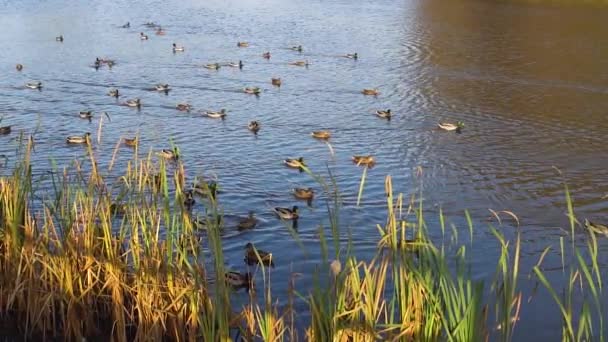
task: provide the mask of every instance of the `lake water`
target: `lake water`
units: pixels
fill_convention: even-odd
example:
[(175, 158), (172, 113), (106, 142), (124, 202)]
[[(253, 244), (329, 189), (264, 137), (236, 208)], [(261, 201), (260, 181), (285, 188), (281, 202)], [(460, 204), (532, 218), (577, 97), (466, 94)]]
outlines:
[[(216, 175), (222, 188), (220, 203), (228, 216), (256, 211), (262, 222), (256, 230), (242, 234), (233, 230), (224, 234), (226, 253), (234, 269), (242, 269), (242, 247), (249, 241), (275, 254), (274, 288), (283, 291), (291, 270), (309, 274), (319, 262), (317, 226), (328, 223), (322, 195), (309, 207), (294, 200), (289, 190), (295, 186), (319, 187), (306, 174), (282, 167), (282, 159), (303, 156), (311, 170), (327, 176), (329, 168), (345, 198), (341, 224), (352, 231), (355, 247), (363, 259), (373, 254), (378, 237), (375, 225), (385, 221), (384, 175), (392, 175), (395, 189), (409, 197), (423, 183), (423, 196), (432, 236), (439, 238), (438, 209), (466, 236), (464, 209), (470, 210), (475, 223), (472, 270), (477, 279), (492, 278), (499, 249), (487, 226), (488, 209), (514, 211), (521, 221), (524, 240), (522, 262), (526, 273), (547, 245), (557, 245), (567, 226), (564, 181), (568, 182), (579, 217), (608, 221), (608, 24), (607, 8), (547, 6), (477, 1), (406, 0), (352, 1), (339, 0), (311, 1), (276, 0), (71, 2), (67, 1), (0, 1), (0, 112), (3, 124), (13, 124), (13, 134), (0, 137), (0, 153), (13, 160), (18, 132), (35, 133), (34, 173), (41, 174), (50, 168), (52, 158), (61, 168), (84, 156), (84, 149), (64, 144), (66, 135), (92, 132), (95, 141), (101, 111), (108, 111), (112, 122), (104, 120), (102, 144), (95, 147), (98, 158), (107, 165), (119, 137), (141, 134), (141, 153), (168, 147), (170, 139), (180, 146), (188, 175)], [(560, 336), (558, 315), (546, 296), (540, 295), (523, 308), (518, 338), (554, 340)], [(270, 213), (269, 207), (296, 205), (303, 207), (298, 233), (309, 253), (305, 255), (282, 224)], [(362, 169), (349, 161), (353, 154), (374, 154), (378, 163), (367, 175), (361, 208), (355, 206)], [(125, 98), (142, 98), (141, 112), (127, 107), (104, 94), (113, 86), (119, 88)], [(436, 130), (436, 122), (461, 120), (467, 125), (460, 135)], [(229, 117), (223, 121), (202, 118), (198, 110), (227, 108)], [(311, 130), (331, 129), (333, 155), (327, 145), (310, 137)], [(243, 60), (244, 68), (203, 69), (202, 64)], [(112, 69), (91, 67), (96, 57), (109, 57), (118, 62)], [(374, 110), (391, 108), (395, 117), (389, 122), (373, 116)], [(142, 23), (156, 21), (166, 30), (166, 36), (157, 36)], [(263, 127), (256, 137), (247, 130), (247, 122), (258, 119)], [(173, 86), (168, 95), (148, 90), (160, 82)], [(259, 98), (240, 92), (247, 85), (264, 89)], [(77, 117), (80, 110), (93, 110), (97, 115), (90, 123)], [(43, 81), (43, 91), (23, 89), (30, 79)], [(174, 110), (176, 103), (189, 102), (195, 109), (189, 114)], [(118, 157), (116, 170), (125, 165), (131, 154), (125, 148)], [(378, 97), (362, 96), (361, 89), (377, 87), (381, 93)], [(600, 263), (607, 265), (606, 243), (601, 242)], [(287, 65), (294, 60), (309, 60), (309, 68)], [(172, 54), (171, 43), (186, 46), (184, 53)], [(270, 84), (271, 77), (281, 77), (284, 85), (278, 89)], [(355, 52), (361, 57), (356, 61), (336, 56)], [(515, 228), (506, 220), (504, 232), (511, 237)], [(312, 280), (305, 276), (298, 284), (303, 290)], [(237, 48), (236, 41), (250, 41), (248, 48)], [(139, 31), (150, 35), (149, 41), (139, 41)], [(302, 44), (302, 54), (285, 48)], [(25, 65), (22, 73), (15, 70), (16, 62)], [(272, 53), (270, 61), (261, 57), (266, 50)], [(418, 166), (423, 170), (421, 179), (415, 176)], [(0, 171), (5, 176), (11, 170), (3, 166)], [(523, 289), (534, 286), (523, 279)], [(118, 27), (129, 20), (131, 28)], [(62, 33), (64, 43), (54, 41)]]

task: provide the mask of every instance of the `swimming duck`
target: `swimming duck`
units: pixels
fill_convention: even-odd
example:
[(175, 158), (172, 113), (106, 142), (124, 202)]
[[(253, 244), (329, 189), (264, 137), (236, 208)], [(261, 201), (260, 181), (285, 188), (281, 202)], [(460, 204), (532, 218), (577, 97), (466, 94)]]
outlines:
[(190, 104), (187, 104), (181, 103), (176, 105), (176, 109), (179, 111), (185, 111), (189, 112), (191, 109), (192, 108)]
[(184, 206), (189, 210), (193, 207), (196, 202), (194, 198), (193, 192), (191, 189), (184, 194), (185, 195)]
[(101, 66), (101, 62), (99, 58), (96, 58), (96, 59), (93, 66), (95, 69), (99, 69)]
[(39, 81), (36, 81), (32, 82), (27, 82), (25, 86), (30, 89), (41, 89), (42, 87), (42, 83)]
[(225, 118), (227, 114), (225, 109), (221, 109), (218, 113), (218, 111), (206, 111), (205, 114), (207, 117), (215, 119), (223, 119)]
[(378, 117), (390, 120), (392, 115), (391, 110), (392, 109), (388, 109), (386, 110), (378, 110), (377, 109), (376, 114)]
[(257, 121), (251, 121), (248, 125), (248, 129), (254, 133), (257, 134), (257, 133), (260, 129), (261, 128), (259, 122)]
[(243, 274), (239, 272), (234, 272), (230, 271), (225, 273), (225, 280), (227, 284), (236, 289), (243, 288), (253, 288), (253, 281), (251, 273), (245, 273)]
[(167, 92), (171, 89), (170, 88), (169, 84), (158, 84), (155, 86), (155, 90), (161, 92)]
[(126, 101), (125, 104), (126, 106), (131, 107), (137, 107), (137, 108), (141, 107), (141, 102), (139, 98), (135, 98), (137, 99), (131, 99)]
[(125, 24), (120, 27), (122, 28), (130, 28), (130, 22), (129, 22), (125, 23)]
[(176, 151), (174, 150), (168, 149), (164, 149), (156, 153), (159, 157), (169, 160), (176, 160), (178, 159), (178, 155)]
[(221, 65), (218, 63), (210, 63), (212, 64), (208, 64), (204, 65), (204, 68), (212, 70), (216, 70), (220, 69)]
[(375, 164), (375, 160), (373, 156), (369, 155), (365, 155), (367, 156), (353, 156), (352, 158), (353, 162), (357, 164), (357, 165), (372, 166)]
[(295, 62), (290, 62), (289, 65), (300, 66), (307, 66), (309, 65), (308, 61), (293, 61)]
[(455, 124), (449, 123), (438, 123), (438, 128), (443, 130), (450, 131), (457, 131), (461, 130), (464, 126), (464, 123), (463, 123), (459, 121)]
[(229, 62), (225, 64), (225, 66), (232, 67), (239, 67), (237, 68), (242, 69), (244, 65), (242, 61), (240, 59), (238, 63), (233, 62)]
[(284, 220), (297, 220), (299, 217), (299, 210), (298, 206), (293, 206), (292, 209), (280, 207), (276, 207), (272, 209), (278, 217)]
[(142, 32), (140, 32), (140, 40), (147, 40), (150, 38)]
[(282, 85), (282, 81), (281, 78), (271, 78), (271, 81), (272, 85), (279, 87)]
[(311, 188), (294, 188), (293, 191), (294, 196), (298, 199), (307, 200), (312, 200), (314, 197), (314, 190)]
[(365, 95), (369, 95), (376, 96), (380, 94), (380, 92), (376, 89), (366, 89), (368, 88), (361, 90), (361, 93)]
[(11, 132), (11, 126), (2, 126), (4, 127), (0, 127), (0, 135), (4, 135), (12, 133)]
[(117, 98), (120, 96), (119, 91), (118, 89), (110, 89), (107, 95), (110, 96)]
[(237, 42), (237, 47), (248, 47), (249, 45), (249, 43), (245, 41), (241, 41), (243, 42)]
[(250, 211), (248, 217), (240, 219), (237, 228), (239, 231), (246, 230), (254, 228), (257, 224), (258, 221), (253, 211)]
[(297, 159), (289, 159), (289, 158), (284, 160), (284, 164), (289, 167), (301, 169), (302, 167), (306, 165), (304, 162), (303, 157), (301, 157)]
[(90, 138), (90, 133), (86, 132), (83, 136), (68, 136), (66, 140), (68, 144), (87, 144)]
[(16, 70), (18, 71), (22, 71), (23, 67), (23, 65), (21, 64), (17, 64), (16, 66)]
[(310, 134), (313, 138), (325, 140), (330, 139), (331, 135), (332, 134), (328, 131), (325, 130), (321, 131), (314, 131)]
[(302, 45), (297, 45), (299, 46), (293, 46), (289, 48), (291, 50), (301, 52), (303, 51)]
[[(223, 226), (223, 217), (220, 215), (209, 215), (205, 218), (197, 218), (196, 220), (192, 221), (193, 227), (194, 228), (198, 230), (206, 230), (208, 229), (210, 225), (221, 229)], [(214, 224), (213, 220), (215, 216), (215, 224)]]
[(243, 93), (244, 92), (247, 94), (259, 95), (261, 93), (261, 89), (258, 87), (247, 87), (243, 89)]
[(270, 59), (271, 57), (271, 53), (269, 52), (264, 52), (262, 55), (262, 57), (266, 59)]
[(195, 184), (194, 185), (192, 189), (194, 193), (203, 197), (208, 197), (214, 199), (216, 198), (218, 191), (218, 187), (217, 183), (213, 181), (208, 181), (210, 182), (203, 182)]
[(154, 27), (159, 26), (156, 23), (152, 22), (147, 22), (143, 24), (144, 26), (149, 27)]
[(156, 35), (165, 35), (165, 31), (162, 29), (163, 28), (159, 26), (155, 32)]
[(183, 52), (185, 51), (185, 47), (181, 46), (177, 46), (174, 42), (172, 46), (173, 52)]
[(61, 36), (56, 37), (56, 41), (61, 42), (63, 42), (64, 38), (63, 35), (59, 35)]
[(136, 137), (132, 138), (124, 138), (123, 140), (125, 145), (131, 147), (136, 147), (138, 144), (138, 138)]
[(343, 57), (356, 60), (358, 59), (358, 53), (354, 52), (356, 53), (343, 55)]
[[(245, 247), (245, 257), (244, 261), (249, 265), (257, 264), (260, 260), (264, 266), (270, 266), (275, 267), (272, 258), (272, 254), (268, 252), (262, 250), (256, 249), (252, 243), (248, 243)], [(257, 259), (259, 254), (259, 260)]]
[(608, 237), (608, 226), (602, 224), (594, 223), (590, 221), (587, 219), (585, 219), (585, 227), (594, 233), (604, 235)]
[(91, 119), (93, 115), (92, 116), (92, 111), (80, 111), (79, 113), (79, 117), (83, 119), (87, 119), (89, 120)]

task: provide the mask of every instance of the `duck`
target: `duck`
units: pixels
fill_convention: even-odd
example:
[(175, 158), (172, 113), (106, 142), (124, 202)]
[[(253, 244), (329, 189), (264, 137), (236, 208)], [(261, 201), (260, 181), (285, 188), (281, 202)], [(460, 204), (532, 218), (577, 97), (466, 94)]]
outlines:
[(292, 209), (280, 207), (276, 207), (272, 209), (278, 217), (284, 220), (297, 220), (299, 217), (299, 210), (298, 206), (293, 206)]
[(123, 141), (126, 146), (132, 147), (136, 147), (138, 144), (138, 138), (136, 137), (132, 138), (123, 138)]
[(385, 110), (377, 110), (375, 113), (378, 117), (390, 120), (392, 115), (391, 110), (392, 109), (389, 109)]
[(79, 117), (83, 119), (88, 119), (88, 120), (92, 119), (93, 116), (92, 111), (80, 111), (79, 113)]
[(215, 199), (217, 195), (218, 191), (218, 187), (217, 183), (213, 181), (208, 181), (210, 182), (203, 182), (195, 184), (194, 185), (192, 189), (194, 193), (200, 196)]
[(311, 188), (294, 188), (293, 191), (294, 196), (298, 199), (307, 200), (312, 200), (314, 197), (314, 190)]
[(95, 69), (99, 69), (101, 66), (101, 62), (99, 58), (96, 58), (96, 59), (93, 66)]
[(108, 93), (106, 94), (109, 96), (111, 96), (117, 98), (120, 96), (119, 91), (118, 89), (110, 89)]
[(376, 89), (370, 89), (366, 88), (361, 91), (362, 94), (367, 95), (376, 96), (380, 94), (380, 92)]
[(11, 133), (11, 126), (4, 126), (0, 127), (0, 135), (6, 135)]
[(231, 271), (225, 273), (225, 280), (228, 285), (236, 289), (243, 288), (253, 288), (253, 280), (250, 272), (246, 272), (248, 273), (243, 273)]
[(143, 24), (144, 26), (149, 27), (154, 27), (159, 26), (159, 25), (153, 22), (147, 22)]
[(233, 62), (229, 62), (224, 65), (226, 66), (235, 68), (236, 67), (238, 67), (240, 69), (242, 69), (244, 65), (242, 61), (241, 59), (238, 63)]
[(207, 111), (205, 112), (205, 116), (215, 119), (221, 119), (223, 120), (226, 116), (227, 114), (225, 109), (221, 109), (220, 111)]
[(438, 123), (438, 128), (442, 130), (451, 131), (459, 131), (464, 127), (464, 123), (463, 123), (459, 121), (456, 124), (443, 122), (444, 123)]
[(89, 142), (90, 137), (90, 133), (86, 132), (83, 136), (68, 136), (66, 140), (68, 144), (85, 144)]
[(42, 83), (39, 81), (35, 81), (31, 82), (27, 82), (25, 86), (30, 89), (41, 89), (42, 87)]
[(288, 167), (292, 168), (296, 168), (301, 169), (301, 167), (306, 165), (302, 156), (297, 159), (289, 159), (289, 158), (284, 160), (284, 164)]
[(280, 87), (282, 85), (282, 81), (281, 78), (271, 78), (271, 84), (275, 86)]
[(248, 216), (240, 219), (238, 225), (237, 223), (237, 228), (239, 231), (246, 230), (254, 228), (257, 224), (258, 221), (253, 211), (250, 211)]
[(189, 210), (193, 207), (196, 202), (194, 198), (193, 192), (191, 189), (184, 194), (185, 195), (184, 206)]
[(155, 32), (156, 35), (165, 35), (165, 31), (162, 29), (163, 28), (159, 26)]
[(176, 105), (176, 109), (179, 111), (185, 111), (189, 112), (191, 109), (192, 108), (190, 104), (184, 103), (180, 103)]
[(585, 227), (591, 231), (596, 234), (600, 234), (608, 237), (608, 226), (605, 225), (592, 222), (587, 219), (585, 219)]
[(243, 89), (243, 93), (244, 92), (247, 94), (259, 95), (261, 93), (261, 89), (258, 87), (247, 87)]
[(291, 50), (301, 52), (303, 51), (302, 45), (297, 45), (299, 46), (293, 46), (289, 48)]
[(23, 67), (23, 65), (21, 64), (16, 64), (16, 70), (18, 71), (22, 71)]
[(250, 121), (248, 125), (248, 129), (252, 132), (256, 134), (260, 129), (261, 128), (259, 122), (257, 121)]
[(125, 104), (126, 106), (131, 107), (137, 107), (137, 108), (141, 107), (141, 102), (139, 98), (135, 98), (137, 99), (131, 99), (126, 101)]
[(56, 41), (61, 42), (65, 41), (64, 40), (64, 39), (63, 35), (58, 36), (56, 37)]
[(185, 51), (185, 47), (181, 46), (177, 46), (176, 43), (173, 43), (172, 48), (173, 52), (183, 52)]
[(130, 28), (130, 22), (128, 22), (124, 24), (120, 27), (123, 28)]
[(155, 86), (155, 90), (161, 92), (167, 92), (171, 89), (170, 88), (169, 84), (158, 84)]
[(326, 130), (321, 130), (323, 131), (314, 131), (310, 134), (313, 138), (325, 140), (330, 139), (331, 135), (331, 133), (330, 132)]
[(249, 43), (245, 41), (240, 41), (242, 42), (237, 42), (237, 47), (248, 47), (249, 45)]
[(356, 155), (352, 157), (353, 162), (358, 165), (370, 166), (370, 167), (374, 165), (375, 164), (375, 160), (373, 156), (369, 155)]
[(140, 40), (147, 40), (150, 38), (142, 32), (140, 32)]
[(293, 61), (295, 62), (290, 62), (289, 65), (300, 66), (308, 66), (309, 64), (309, 62), (307, 61)]
[[(192, 220), (193, 228), (194, 228), (198, 230), (207, 230), (210, 226), (214, 226), (220, 229), (223, 228), (223, 217), (220, 215), (208, 215), (207, 217), (203, 218), (199, 218), (197, 217), (193, 222)], [(215, 225), (213, 221), (215, 217)]]
[(169, 160), (176, 160), (178, 159), (178, 155), (176, 150), (174, 149), (164, 149), (156, 153), (159, 157)]
[(221, 65), (218, 63), (212, 63), (204, 65), (204, 68), (212, 70), (216, 70), (220, 69)]
[(343, 55), (343, 57), (356, 60), (358, 59), (358, 53), (355, 52), (355, 53)]
[[(261, 261), (262, 265), (274, 267), (274, 263), (272, 259), (272, 254), (268, 252), (255, 248), (253, 244), (250, 242), (245, 245), (245, 257), (244, 261), (249, 265), (257, 264)], [(259, 255), (259, 260), (258, 258)]]
[(262, 57), (266, 59), (270, 59), (271, 58), (271, 54), (268, 50), (268, 52), (264, 52), (262, 55)]

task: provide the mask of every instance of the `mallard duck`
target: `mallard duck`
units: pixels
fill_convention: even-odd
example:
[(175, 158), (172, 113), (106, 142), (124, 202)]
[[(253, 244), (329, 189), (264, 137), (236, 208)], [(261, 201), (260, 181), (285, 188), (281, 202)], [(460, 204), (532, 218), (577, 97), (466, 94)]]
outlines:
[(210, 182), (203, 182), (195, 184), (194, 185), (192, 189), (194, 193), (203, 197), (206, 197), (214, 199), (216, 198), (218, 191), (218, 187), (217, 183), (213, 181), (208, 181)]
[(39, 81), (35, 81), (31, 82), (27, 82), (25, 86), (30, 89), (41, 89), (42, 87), (42, 83)]
[(86, 132), (83, 136), (68, 136), (66, 140), (68, 144), (84, 144), (89, 142), (90, 137), (90, 133)]
[(169, 160), (176, 160), (178, 159), (178, 155), (176, 151), (171, 149), (164, 149), (156, 153), (159, 157)]
[(139, 98), (135, 98), (137, 99), (131, 99), (126, 101), (125, 104), (126, 106), (131, 107), (137, 107), (137, 108), (141, 107), (141, 102)]
[(163, 28), (159, 26), (155, 32), (156, 35), (165, 35), (165, 31), (162, 29)]
[(225, 64), (225, 66), (230, 67), (236, 68), (237, 66), (240, 69), (242, 69), (244, 65), (242, 61), (240, 59), (238, 63), (233, 62), (229, 62)]
[(185, 47), (181, 46), (177, 46), (176, 43), (173, 43), (172, 46), (173, 52), (183, 52), (185, 51)]
[(170, 88), (169, 84), (158, 84), (155, 86), (155, 90), (161, 92), (167, 92), (171, 89)]
[(237, 42), (237, 47), (248, 47), (249, 45), (249, 43), (245, 41), (241, 41), (243, 42)]
[(289, 158), (284, 160), (284, 164), (289, 167), (292, 168), (296, 168), (300, 169), (307, 164), (304, 163), (303, 157), (299, 157), (298, 159), (289, 159)]
[(96, 59), (93, 66), (96, 70), (100, 68), (101, 66), (101, 62), (98, 57), (97, 59), (96, 57)]
[(314, 190), (311, 188), (294, 188), (293, 191), (294, 196), (298, 199), (307, 200), (312, 200), (314, 197)]
[(343, 57), (356, 60), (358, 59), (358, 53), (355, 52), (355, 53), (343, 55)]
[(4, 135), (12, 133), (11, 132), (11, 126), (2, 126), (4, 127), (0, 127), (0, 135)]
[(385, 110), (377, 110), (375, 114), (379, 117), (381, 118), (388, 119), (390, 120), (392, 115), (391, 110), (392, 109), (389, 109)]
[(80, 118), (90, 120), (93, 116), (92, 111), (81, 111), (80, 110), (79, 115)]
[(196, 202), (194, 198), (194, 195), (192, 190), (190, 190), (185, 193), (184, 205), (187, 209), (191, 209), (194, 205)]
[(143, 24), (144, 26), (153, 28), (154, 27), (158, 26), (159, 25), (153, 22), (147, 22)]
[(23, 65), (21, 64), (17, 64), (16, 66), (16, 70), (18, 71), (22, 71), (23, 67)]
[(179, 111), (185, 111), (189, 112), (191, 109), (191, 105), (186, 103), (181, 103), (176, 105), (176, 109)]
[(450, 131), (456, 131), (460, 130), (464, 127), (464, 123), (463, 123), (459, 121), (455, 124), (449, 123), (438, 123), (438, 128), (443, 130)]
[(278, 217), (284, 220), (297, 220), (299, 217), (299, 210), (298, 206), (293, 206), (292, 209), (280, 207), (276, 207), (272, 209)]
[(257, 224), (258, 221), (253, 211), (250, 211), (248, 217), (243, 218), (239, 220), (237, 227), (238, 230), (246, 230), (254, 228)]
[(126, 212), (127, 206), (123, 203), (122, 203), (115, 202), (111, 204), (109, 208), (111, 213), (114, 214), (123, 214)]
[(138, 138), (136, 137), (132, 138), (123, 138), (123, 141), (126, 146), (132, 147), (136, 147), (138, 144)]
[(248, 125), (248, 129), (254, 133), (258, 134), (257, 133), (260, 129), (261, 128), (260, 125), (258, 121), (251, 121)]
[(369, 155), (365, 155), (367, 156), (353, 156), (352, 159), (355, 164), (360, 165), (368, 166), (372, 166), (375, 164), (375, 160), (373, 156)]
[(216, 70), (220, 69), (221, 65), (218, 63), (212, 63), (204, 65), (204, 68), (212, 70)]
[(119, 91), (118, 89), (110, 89), (108, 93), (106, 94), (109, 96), (111, 96), (117, 98), (120, 96)]
[(65, 41), (64, 40), (64, 39), (63, 35), (58, 36), (56, 37), (56, 41), (61, 42)]
[[(208, 215), (207, 217), (203, 218), (197, 218), (196, 220), (192, 221), (193, 227), (194, 228), (198, 230), (207, 230), (210, 226), (214, 226), (221, 229), (223, 226), (223, 217), (220, 215)], [(215, 219), (215, 225), (214, 222), (214, 217)]]
[(301, 52), (303, 51), (302, 45), (297, 45), (299, 46), (293, 46), (289, 48), (291, 50)]
[(129, 22), (125, 23), (125, 24), (120, 27), (122, 28), (130, 28), (130, 22)]
[(281, 78), (271, 78), (271, 81), (272, 85), (279, 87), (282, 85), (282, 81)]
[(271, 57), (271, 53), (269, 52), (264, 52), (262, 55), (262, 57), (266, 59), (270, 59)]
[(289, 65), (300, 66), (308, 66), (309, 64), (309, 62), (307, 61), (293, 61), (295, 62), (290, 62)]
[(325, 130), (321, 131), (314, 131), (310, 134), (313, 138), (325, 140), (330, 139), (331, 135), (332, 134), (328, 131)]
[(227, 114), (225, 109), (221, 109), (220, 111), (207, 111), (205, 112), (205, 116), (215, 119), (223, 119), (225, 118)]
[(140, 32), (140, 40), (147, 40), (150, 38), (142, 32)]
[(608, 226), (602, 224), (594, 223), (590, 221), (587, 219), (585, 219), (585, 227), (591, 231), (596, 234), (600, 234), (605, 236), (608, 237)]
[(225, 273), (225, 280), (227, 284), (236, 289), (243, 288), (253, 288), (253, 281), (251, 273), (245, 273), (243, 274), (239, 272), (234, 272), (230, 271)]
[(380, 94), (380, 92), (376, 89), (366, 89), (368, 88), (361, 90), (361, 93), (365, 95), (369, 95), (376, 96)]
[(261, 89), (258, 87), (247, 87), (242, 90), (247, 94), (259, 95), (261, 93)]
[[(272, 254), (268, 252), (262, 250), (256, 249), (252, 243), (248, 243), (245, 247), (245, 262), (249, 265), (257, 264), (260, 260), (262, 264), (266, 266), (270, 266), (275, 267), (272, 258)], [(258, 258), (259, 255), (259, 260)]]

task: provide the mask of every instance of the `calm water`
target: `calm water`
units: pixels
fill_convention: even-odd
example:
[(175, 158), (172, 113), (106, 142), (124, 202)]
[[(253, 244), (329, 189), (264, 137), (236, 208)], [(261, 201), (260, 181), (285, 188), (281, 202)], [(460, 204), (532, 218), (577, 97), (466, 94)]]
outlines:
[[(274, 253), (279, 262), (273, 279), (284, 279), (291, 270), (309, 274), (318, 263), (316, 227), (328, 223), (322, 197), (302, 212), (298, 234), (311, 254), (305, 255), (283, 225), (270, 214), (268, 207), (297, 205), (288, 191), (295, 186), (316, 186), (308, 176), (281, 166), (282, 158), (304, 156), (311, 169), (325, 175), (329, 167), (344, 195), (343, 228), (350, 228), (362, 258), (372, 255), (377, 238), (376, 224), (385, 219), (384, 175), (393, 175), (395, 188), (408, 195), (417, 191), (420, 181), (414, 175), (418, 165), (423, 168), (424, 199), (430, 224), (435, 227), (439, 206), (466, 237), (463, 212), (469, 208), (476, 222), (472, 264), (475, 277), (490, 280), (499, 250), (487, 227), (488, 208), (513, 210), (524, 225), (524, 266), (534, 265), (541, 249), (556, 242), (566, 226), (563, 180), (568, 181), (579, 216), (608, 221), (608, 150), (605, 146), (608, 124), (608, 10), (600, 8), (533, 6), (474, 1), (407, 0), (353, 1), (337, 0), (315, 1), (251, 0), (158, 2), (116, 1), (82, 5), (67, 1), (0, 1), (0, 104), (1, 124), (13, 124), (14, 134), (0, 137), (0, 153), (13, 160), (18, 132), (36, 133), (35, 173), (49, 169), (51, 157), (61, 167), (83, 156), (83, 148), (66, 146), (64, 136), (92, 131), (95, 140), (99, 115), (90, 123), (77, 117), (78, 110), (108, 111), (113, 121), (104, 123), (102, 144), (95, 149), (100, 160), (107, 163), (120, 136), (141, 134), (141, 153), (168, 147), (170, 139), (180, 146), (189, 176), (216, 175), (224, 191), (220, 200), (227, 215), (244, 215), (253, 208), (263, 221), (255, 231), (242, 234), (229, 230), (225, 237), (226, 252), (234, 269), (242, 269), (242, 247), (248, 240)], [(557, 338), (559, 319), (542, 316), (553, 306), (527, 304), (518, 331), (527, 338)], [(361, 209), (354, 207), (362, 170), (349, 162), (352, 154), (375, 154), (379, 163), (368, 175)], [(143, 104), (141, 111), (126, 108), (105, 94), (110, 87), (118, 87), (126, 98), (141, 97)], [(467, 126), (461, 135), (434, 130), (436, 122), (462, 120)], [(309, 137), (310, 130), (331, 129), (334, 157), (326, 145)], [(230, 113), (225, 121), (208, 120), (195, 113), (200, 110), (226, 108)], [(245, 69), (228, 68), (212, 71), (201, 68), (202, 64), (243, 60)], [(95, 57), (114, 58), (118, 64), (112, 69), (91, 67)], [(158, 36), (140, 24), (149, 21), (161, 23), (168, 35)], [(395, 114), (390, 123), (372, 116), (373, 111), (390, 107)], [(257, 138), (245, 129), (248, 121), (259, 119), (263, 127)], [(168, 96), (148, 89), (161, 81), (174, 87)], [(264, 91), (259, 98), (239, 92), (244, 86), (260, 86)], [(191, 114), (178, 113), (173, 106), (186, 101), (196, 108)], [(43, 91), (27, 90), (22, 86), (31, 79), (44, 82)], [(378, 87), (382, 94), (376, 98), (359, 94), (363, 87)], [(290, 67), (287, 62), (308, 59), (310, 68)], [(357, 62), (335, 56), (357, 51), (361, 57)], [(172, 42), (186, 46), (186, 53), (171, 53)], [(281, 89), (270, 86), (270, 77), (282, 77)], [(131, 157), (126, 149), (118, 158), (118, 168)], [(291, 52), (284, 47), (303, 44), (304, 53)], [(138, 37), (140, 30), (148, 33), (151, 40), (142, 42)], [(252, 43), (247, 49), (235, 47), (241, 39)], [(286, 289), (286, 281), (275, 281), (274, 289)], [(312, 281), (306, 275), (299, 283), (303, 289)], [(273, 52), (270, 61), (260, 57), (265, 50)], [(25, 64), (22, 73), (15, 72), (15, 63)], [(62, 44), (53, 39), (60, 33), (66, 37)], [(548, 300), (541, 295), (534, 300), (542, 305)], [(510, 235), (515, 229), (507, 224), (504, 231)], [(118, 28), (130, 20), (131, 29)], [(431, 235), (440, 238), (439, 227)]]

